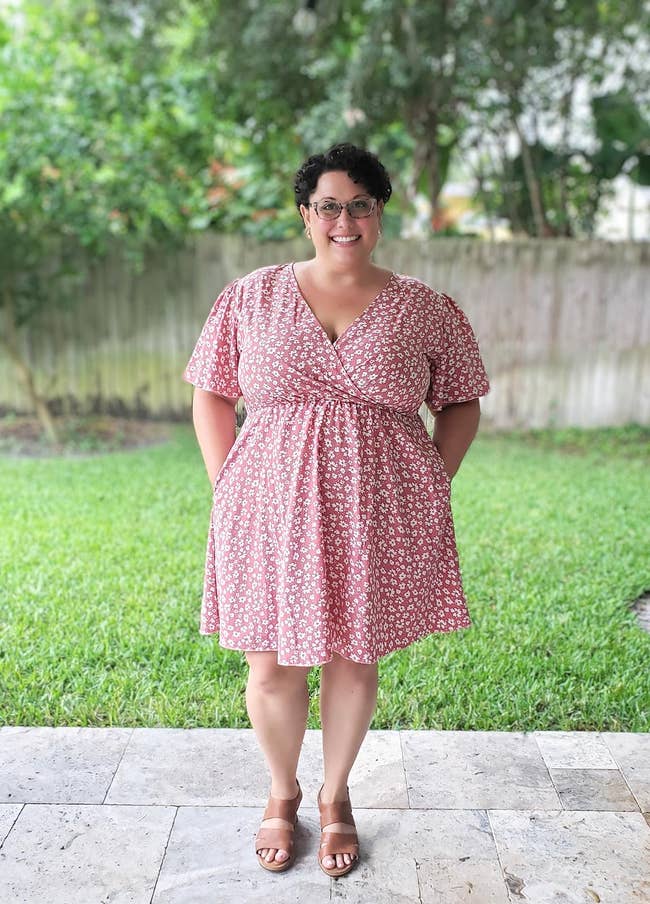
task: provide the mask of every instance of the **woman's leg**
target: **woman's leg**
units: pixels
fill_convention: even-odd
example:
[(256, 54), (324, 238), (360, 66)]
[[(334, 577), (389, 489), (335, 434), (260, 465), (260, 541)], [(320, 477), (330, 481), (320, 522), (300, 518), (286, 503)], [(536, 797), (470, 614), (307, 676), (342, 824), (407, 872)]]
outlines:
[[(250, 667), (246, 690), (246, 700), (248, 715), (271, 772), (272, 780), (270, 794), (275, 797), (289, 799), (296, 796), (298, 789), (296, 781), (297, 766), (307, 723), (309, 696), (307, 679), (310, 667), (278, 666), (276, 651), (262, 652), (246, 651), (246, 657)], [(280, 849), (263, 849), (260, 854), (269, 862), (274, 860), (281, 862), (287, 859), (288, 853)], [(261, 821), (261, 827), (291, 827), (291, 823), (276, 817)]]
[[(325, 803), (347, 799), (347, 785), (350, 772), (372, 720), (376, 705), (378, 682), (378, 663), (364, 664), (347, 660), (334, 653), (332, 660), (322, 666), (320, 693), (320, 710), (323, 735), (323, 749), (325, 780), (321, 793), (321, 801)], [(351, 856), (347, 853), (323, 858), (323, 865), (327, 868), (346, 866), (351, 860)], [(333, 823), (325, 831), (345, 832), (354, 831), (353, 827), (340, 823)]]

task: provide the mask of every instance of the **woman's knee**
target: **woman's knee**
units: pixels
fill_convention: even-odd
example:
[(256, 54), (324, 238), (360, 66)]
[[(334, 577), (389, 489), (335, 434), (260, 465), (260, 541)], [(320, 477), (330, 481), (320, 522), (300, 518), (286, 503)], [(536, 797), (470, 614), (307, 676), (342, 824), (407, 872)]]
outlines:
[(299, 685), (306, 682), (310, 667), (287, 666), (279, 665), (277, 661), (277, 651), (244, 651), (249, 665), (249, 680), (255, 683), (259, 690), (272, 692), (281, 687), (285, 688), (288, 684)]
[(337, 676), (341, 676), (346, 682), (364, 684), (376, 682), (378, 675), (378, 662), (368, 663), (360, 663), (343, 657), (336, 653), (333, 653), (333, 659), (323, 665), (323, 670), (331, 672)]

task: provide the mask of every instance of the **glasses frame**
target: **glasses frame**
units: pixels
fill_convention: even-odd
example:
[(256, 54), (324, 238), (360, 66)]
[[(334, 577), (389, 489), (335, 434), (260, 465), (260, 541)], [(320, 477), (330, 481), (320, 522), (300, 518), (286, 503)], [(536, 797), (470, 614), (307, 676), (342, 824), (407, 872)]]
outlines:
[[(319, 219), (330, 221), (337, 220), (340, 216), (344, 206), (349, 216), (353, 219), (362, 219), (370, 217), (376, 209), (378, 199), (371, 197), (364, 196), (353, 199), (349, 202), (342, 204), (334, 199), (327, 198), (316, 201), (307, 203), (308, 208), (314, 208)], [(370, 211), (362, 216), (354, 216), (350, 209), (351, 205), (360, 200), (366, 200), (366, 197), (371, 203), (371, 207)], [(334, 216), (321, 216), (318, 205), (327, 202), (333, 203), (339, 206), (338, 213)]]

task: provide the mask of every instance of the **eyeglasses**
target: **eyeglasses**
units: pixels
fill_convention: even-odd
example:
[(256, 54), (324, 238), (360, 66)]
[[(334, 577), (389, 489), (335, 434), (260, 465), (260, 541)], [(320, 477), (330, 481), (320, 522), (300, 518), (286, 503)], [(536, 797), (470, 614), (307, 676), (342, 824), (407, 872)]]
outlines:
[(321, 201), (311, 202), (306, 206), (315, 208), (317, 216), (322, 219), (333, 220), (339, 217), (344, 206), (351, 217), (356, 219), (370, 216), (374, 210), (376, 205), (376, 199), (372, 198), (357, 198), (343, 205), (333, 199), (326, 199)]

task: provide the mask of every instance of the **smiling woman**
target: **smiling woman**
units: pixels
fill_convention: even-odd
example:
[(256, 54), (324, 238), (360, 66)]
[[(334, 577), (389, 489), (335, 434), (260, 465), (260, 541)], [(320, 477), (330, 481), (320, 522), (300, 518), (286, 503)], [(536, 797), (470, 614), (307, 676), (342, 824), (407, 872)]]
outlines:
[[(375, 266), (371, 257), (381, 231), (381, 216), (392, 191), (387, 173), (373, 153), (344, 144), (308, 159), (295, 176), (296, 204), (315, 248), (312, 259), (261, 267), (227, 285), (215, 302), (182, 377), (213, 397), (195, 402), (196, 435), (214, 437), (201, 447), (209, 470), (218, 450), (230, 445), (214, 482), (199, 632), (218, 635), (222, 647), (245, 651), (249, 667), (247, 710), (272, 774), (271, 796), (255, 846), (261, 866), (275, 871), (293, 863), (293, 828), (302, 793), (295, 774), (306, 724), (308, 700), (306, 676), (311, 667), (322, 665), (321, 706), (326, 780), (318, 796), (321, 819), (320, 867), (330, 876), (343, 875), (358, 857), (358, 842), (346, 783), (376, 706), (378, 659), (432, 633), (456, 631), (471, 626), (462, 586), (450, 502), (450, 480), (478, 429), (479, 398), (490, 389), (472, 327), (454, 300), (413, 277)], [(244, 395), (247, 419), (233, 444), (231, 401)], [(424, 401), (438, 417), (435, 441), (430, 438), (417, 411)]]

